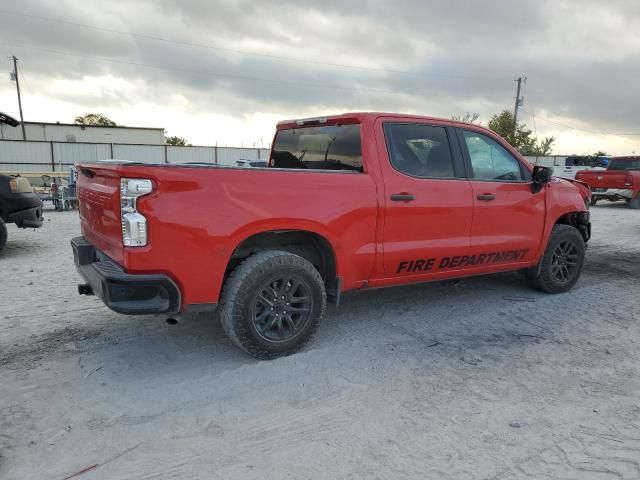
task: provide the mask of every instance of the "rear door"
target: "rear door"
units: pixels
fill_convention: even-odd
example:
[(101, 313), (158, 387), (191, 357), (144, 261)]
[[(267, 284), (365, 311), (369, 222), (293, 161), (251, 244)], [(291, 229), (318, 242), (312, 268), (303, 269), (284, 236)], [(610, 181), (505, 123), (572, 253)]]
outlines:
[(495, 138), (474, 129), (458, 129), (458, 135), (469, 173), (474, 205), (474, 218), (471, 233), (471, 253), (477, 266), (498, 269), (507, 264), (522, 263), (531, 261), (540, 244), (543, 233), (545, 218), (545, 188), (536, 194), (531, 191), (531, 172)]
[(452, 149), (452, 142), (456, 141), (454, 130), (444, 124), (402, 123), (379, 119), (376, 124), (376, 133), (384, 185), (383, 267), (386, 278), (415, 277), (428, 277), (444, 270), (458, 270), (459, 266), (441, 266), (442, 259), (468, 255), (470, 247), (470, 235), (473, 209), (472, 188), (464, 173), (464, 165), (458, 148)]

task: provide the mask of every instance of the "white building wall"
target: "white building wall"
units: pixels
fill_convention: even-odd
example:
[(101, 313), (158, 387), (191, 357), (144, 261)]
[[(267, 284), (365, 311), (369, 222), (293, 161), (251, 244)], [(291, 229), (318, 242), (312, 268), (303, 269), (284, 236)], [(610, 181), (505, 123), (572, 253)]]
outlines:
[(167, 159), (168, 163), (181, 163), (198, 162), (214, 164), (216, 156), (215, 147), (191, 147), (167, 146)]
[[(25, 129), (27, 140), (38, 141), (105, 143), (149, 144), (160, 145), (164, 144), (164, 129), (116, 127), (103, 127), (60, 124), (33, 123), (25, 122)], [(22, 128), (0, 124), (0, 139), (22, 140)]]
[(236, 166), (238, 160), (258, 160), (260, 149), (254, 148), (232, 148), (230, 147), (224, 148), (218, 147), (218, 164)]
[(0, 171), (52, 171), (52, 159), (51, 144), (43, 142), (6, 141), (0, 143)]
[(145, 163), (176, 163), (199, 162), (232, 166), (236, 166), (238, 160), (269, 160), (269, 149), (221, 147), (185, 147), (158, 145), (83, 143), (28, 141), (0, 140), (0, 172), (35, 171), (67, 171), (69, 167), (76, 163), (89, 162), (112, 159), (135, 161)]
[(54, 156), (56, 163), (70, 166), (75, 163), (84, 162), (92, 162), (111, 158), (111, 146), (107, 144), (64, 143), (53, 143)]
[(126, 160), (144, 163), (165, 163), (165, 146), (133, 145), (113, 145), (113, 158), (119, 160)]

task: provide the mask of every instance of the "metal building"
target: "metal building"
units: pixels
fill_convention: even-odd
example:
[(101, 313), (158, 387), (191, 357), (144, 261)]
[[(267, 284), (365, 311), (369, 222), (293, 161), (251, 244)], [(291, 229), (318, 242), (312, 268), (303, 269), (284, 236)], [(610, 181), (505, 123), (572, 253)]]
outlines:
[[(102, 143), (142, 144), (153, 145), (163, 145), (165, 141), (165, 133), (163, 128), (151, 128), (116, 126), (110, 127), (56, 123), (34, 122), (24, 122), (26, 134), (26, 140), (31, 141)], [(14, 128), (0, 123), (0, 140), (23, 140), (21, 128)]]

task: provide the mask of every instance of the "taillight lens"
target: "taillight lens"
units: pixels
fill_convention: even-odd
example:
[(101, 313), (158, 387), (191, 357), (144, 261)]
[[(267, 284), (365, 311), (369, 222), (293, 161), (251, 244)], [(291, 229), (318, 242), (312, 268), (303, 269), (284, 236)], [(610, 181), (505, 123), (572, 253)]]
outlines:
[(137, 211), (137, 199), (152, 192), (153, 190), (153, 185), (150, 179), (136, 179), (122, 178), (120, 185), (121, 211), (122, 236), (124, 245), (134, 247), (147, 245), (148, 239), (147, 218)]
[(32, 193), (32, 188), (30, 183), (28, 179), (23, 177), (13, 177), (9, 182), (9, 187), (12, 193)]
[(625, 186), (632, 186), (633, 184), (633, 177), (631, 174), (627, 173), (625, 177)]

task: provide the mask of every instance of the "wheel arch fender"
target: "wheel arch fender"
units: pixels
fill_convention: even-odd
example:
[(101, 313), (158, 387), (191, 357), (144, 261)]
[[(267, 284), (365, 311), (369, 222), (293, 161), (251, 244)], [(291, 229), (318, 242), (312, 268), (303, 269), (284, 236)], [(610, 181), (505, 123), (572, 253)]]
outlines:
[(226, 260), (225, 279), (222, 284), (233, 270), (243, 259), (256, 252), (272, 249), (279, 249), (300, 255), (310, 261), (320, 272), (326, 285), (327, 295), (335, 300), (339, 297), (341, 284), (341, 256), (338, 249), (338, 241), (324, 225), (312, 221), (283, 219), (268, 219), (270, 220), (253, 222), (243, 227), (231, 235), (230, 246)]
[(548, 220), (546, 223), (540, 248), (537, 254), (536, 258), (537, 263), (544, 253), (550, 240), (551, 234), (555, 225), (562, 224), (570, 225), (578, 230), (581, 234), (586, 244), (590, 238), (591, 233), (590, 222), (590, 215), (588, 211), (578, 209), (570, 208), (563, 211), (557, 211), (547, 216)]

